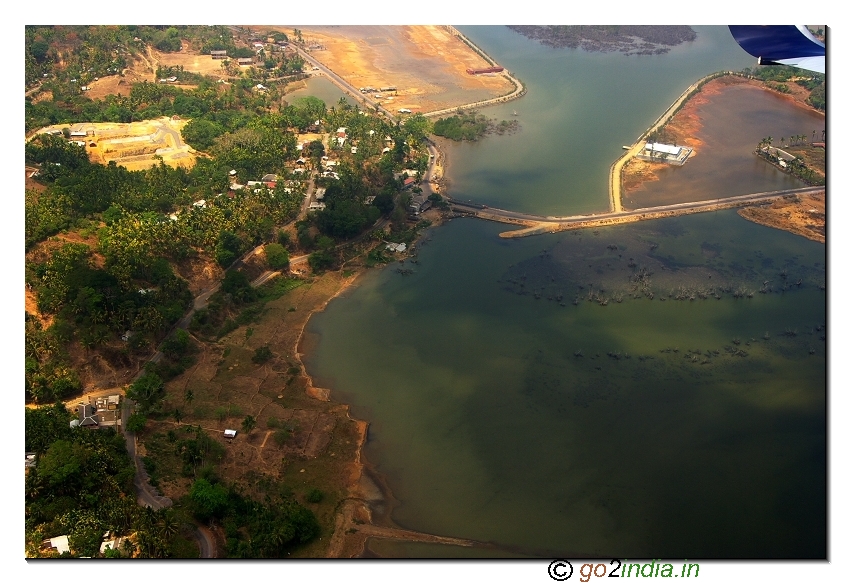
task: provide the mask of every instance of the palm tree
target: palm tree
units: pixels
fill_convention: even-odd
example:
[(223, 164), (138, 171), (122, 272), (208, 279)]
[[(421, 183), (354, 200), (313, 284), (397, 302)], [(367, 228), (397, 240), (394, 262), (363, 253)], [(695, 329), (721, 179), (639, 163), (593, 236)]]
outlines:
[(782, 136), (780, 140), (782, 148), (784, 148), (785, 140), (784, 136), (783, 138)]
[(180, 525), (173, 512), (168, 509), (163, 509), (161, 518), (156, 527), (157, 535), (167, 542), (170, 541), (179, 530)]
[(256, 426), (256, 419), (251, 415), (247, 415), (242, 423), (242, 428), (246, 435), (250, 435), (250, 433)]
[(812, 136), (811, 143), (815, 142), (816, 130), (813, 130), (812, 132)]
[(172, 415), (175, 420), (178, 424), (179, 425), (182, 419), (182, 414), (179, 409), (175, 409), (172, 411)]

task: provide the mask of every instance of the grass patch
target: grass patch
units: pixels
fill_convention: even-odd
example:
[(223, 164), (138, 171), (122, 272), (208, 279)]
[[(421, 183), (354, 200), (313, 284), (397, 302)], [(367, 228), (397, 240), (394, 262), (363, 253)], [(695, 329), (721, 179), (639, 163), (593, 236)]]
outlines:
[(272, 280), (258, 289), (261, 301), (266, 302), (277, 299), (306, 283), (303, 280), (292, 278), (277, 277)]

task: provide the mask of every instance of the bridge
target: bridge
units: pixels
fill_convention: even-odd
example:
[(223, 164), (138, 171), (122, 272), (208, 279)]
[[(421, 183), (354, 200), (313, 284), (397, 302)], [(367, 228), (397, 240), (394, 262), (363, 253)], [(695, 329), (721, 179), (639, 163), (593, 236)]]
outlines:
[(734, 208), (769, 202), (779, 199), (796, 197), (797, 195), (821, 193), (825, 192), (825, 187), (819, 186), (756, 193), (708, 200), (680, 203), (630, 210), (621, 210), (596, 214), (564, 216), (543, 216), (489, 207), (481, 204), (458, 201), (450, 198), (446, 199), (451, 208), (458, 214), (518, 226), (520, 229), (499, 233), (501, 238), (510, 238), (611, 225)]

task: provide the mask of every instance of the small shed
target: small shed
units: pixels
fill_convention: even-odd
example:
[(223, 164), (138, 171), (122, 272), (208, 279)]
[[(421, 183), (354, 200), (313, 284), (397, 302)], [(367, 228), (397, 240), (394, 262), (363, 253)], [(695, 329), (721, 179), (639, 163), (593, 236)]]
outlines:
[(237, 431), (233, 429), (225, 429), (224, 432), (224, 437), (228, 439), (232, 439), (236, 437), (237, 433)]

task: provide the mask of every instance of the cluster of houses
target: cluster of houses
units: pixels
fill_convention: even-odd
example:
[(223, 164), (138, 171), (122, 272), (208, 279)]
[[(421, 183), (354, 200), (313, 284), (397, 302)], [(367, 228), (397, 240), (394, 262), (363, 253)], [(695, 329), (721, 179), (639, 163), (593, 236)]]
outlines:
[[(70, 553), (70, 544), (68, 535), (60, 536), (42, 540), (41, 551), (47, 551), (52, 550), (60, 554), (66, 553)], [(113, 549), (117, 550), (122, 548), (124, 541), (129, 539), (129, 537), (110, 537), (108, 532), (103, 534), (103, 541), (100, 546), (100, 554), (104, 554), (108, 550)]]
[[(261, 42), (259, 38), (255, 37), (251, 39), (252, 43), (251, 48), (257, 53), (264, 51), (284, 51), (290, 48), (288, 42), (278, 40), (277, 42), (273, 36), (268, 36), (265, 43)], [(210, 50), (210, 55), (212, 59), (219, 60), (226, 60), (230, 58), (227, 54), (227, 50)], [(235, 60), (241, 66), (249, 66), (254, 64), (254, 57), (240, 57)]]

